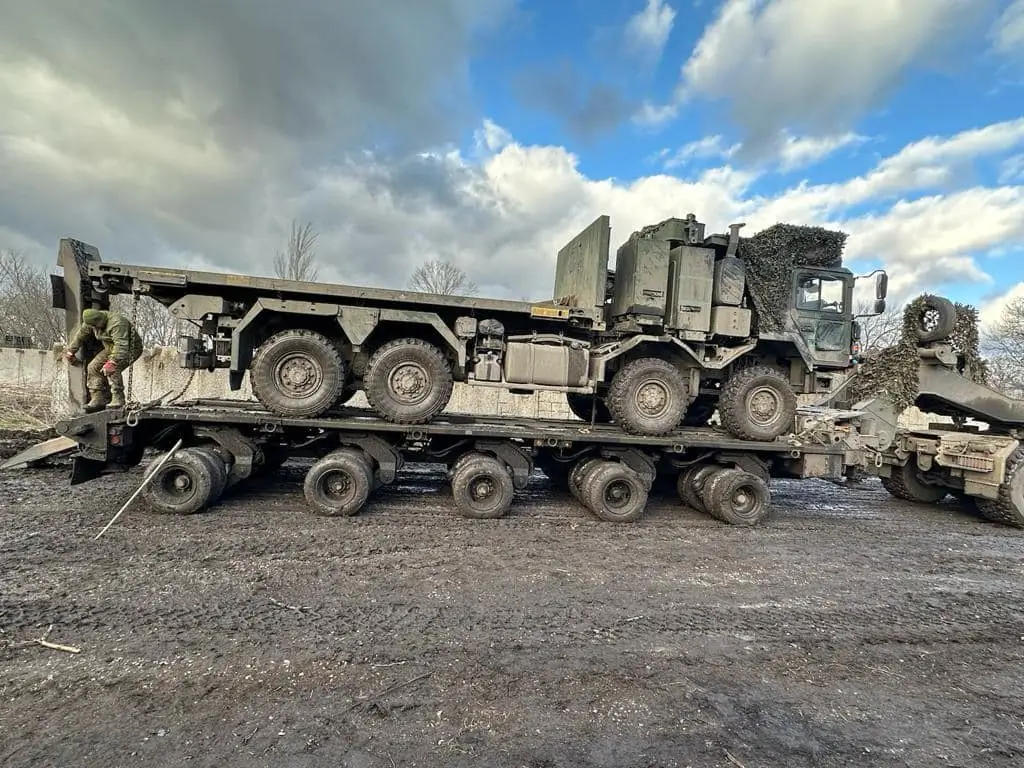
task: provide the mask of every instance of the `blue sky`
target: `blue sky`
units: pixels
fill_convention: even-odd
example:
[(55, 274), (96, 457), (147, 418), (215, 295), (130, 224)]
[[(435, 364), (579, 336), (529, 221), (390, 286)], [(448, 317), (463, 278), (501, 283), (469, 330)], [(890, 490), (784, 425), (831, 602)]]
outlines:
[(745, 220), (748, 235), (776, 221), (832, 226), (849, 232), (848, 265), (857, 270), (885, 264), (897, 301), (928, 289), (981, 305), (991, 317), (1008, 295), (1024, 295), (1024, 0), (563, 0), (441, 0), (412, 6), (404, 0), (310, 0), (290, 7), (272, 0), (181, 1), (135, 0), (95, 11), (70, 0), (11, 6), (0, 34), (5, 61), (0, 76), (0, 244), (50, 266), (58, 237), (70, 234), (96, 244), (108, 259), (266, 274), (292, 220), (310, 221), (319, 233), (317, 257), (323, 279), (392, 287), (403, 285), (416, 265), (429, 257), (455, 261), (491, 296), (543, 298), (550, 294), (555, 254), (561, 245), (600, 214), (611, 215), (614, 247), (639, 226), (692, 211), (715, 232)]

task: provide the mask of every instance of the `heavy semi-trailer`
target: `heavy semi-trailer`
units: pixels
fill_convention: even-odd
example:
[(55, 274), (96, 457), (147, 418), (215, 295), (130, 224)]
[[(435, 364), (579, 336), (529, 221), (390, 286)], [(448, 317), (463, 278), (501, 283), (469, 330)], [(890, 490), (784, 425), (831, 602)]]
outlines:
[[(187, 369), (228, 369), (231, 389), (240, 390), (247, 372), (255, 398), (269, 411), (283, 417), (319, 417), (346, 403), (362, 389), (374, 413), (395, 424), (427, 424), (446, 408), (456, 381), (526, 393), (549, 389), (565, 393), (571, 411), (590, 422), (613, 422), (634, 435), (668, 435), (681, 425), (704, 426), (716, 408), (733, 437), (769, 441), (790, 430), (800, 394), (829, 393), (850, 369), (859, 334), (853, 308), (856, 276), (844, 267), (803, 264), (790, 253), (778, 253), (778, 261), (794, 264), (782, 277), (787, 300), (769, 324), (756, 280), (749, 279), (740, 248), (739, 225), (731, 225), (729, 234), (708, 235), (692, 214), (635, 231), (618, 249), (614, 271), (609, 269), (610, 219), (602, 215), (558, 252), (552, 300), (540, 302), (503, 301), (105, 262), (94, 247), (73, 239), (61, 240), (58, 261), (64, 276), (53, 275), (54, 304), (76, 318), (85, 307), (106, 308), (113, 293), (151, 297), (200, 331), (181, 339), (180, 364)], [(876, 313), (884, 309), (886, 274), (878, 270), (875, 277)], [(76, 373), (74, 400), (81, 402), (84, 392), (83, 374)]]

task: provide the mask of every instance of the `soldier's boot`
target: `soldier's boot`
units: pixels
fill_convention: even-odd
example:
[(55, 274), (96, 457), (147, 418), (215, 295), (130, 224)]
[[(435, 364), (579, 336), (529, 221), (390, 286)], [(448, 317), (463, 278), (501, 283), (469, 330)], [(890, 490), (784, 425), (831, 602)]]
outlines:
[(96, 390), (91, 393), (91, 398), (85, 405), (83, 409), (85, 413), (94, 413), (104, 409), (110, 401), (110, 396), (106, 391), (100, 390)]
[(125, 404), (124, 395), (124, 386), (122, 374), (119, 370), (107, 375), (107, 381), (111, 395), (109, 403), (107, 407), (112, 408), (123, 408)]
[(116, 391), (112, 390), (110, 400), (106, 407), (111, 408), (123, 408), (125, 404), (122, 391)]

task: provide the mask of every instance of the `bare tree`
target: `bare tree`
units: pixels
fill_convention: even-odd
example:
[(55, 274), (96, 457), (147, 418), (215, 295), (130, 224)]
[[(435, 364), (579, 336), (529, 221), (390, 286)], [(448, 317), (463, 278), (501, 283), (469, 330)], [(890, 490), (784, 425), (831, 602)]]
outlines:
[(997, 321), (981, 333), (981, 347), (987, 363), (989, 384), (995, 388), (1015, 397), (1024, 397), (1024, 298), (1015, 298), (1006, 305)]
[(5, 250), (0, 253), (0, 337), (11, 337), (6, 343), (39, 348), (47, 348), (64, 339), (65, 333), (62, 312), (52, 308), (52, 293), (47, 273), (29, 262), (20, 252)]
[(293, 220), (289, 237), (284, 251), (279, 251), (274, 260), (274, 270), (277, 277), (284, 279), (307, 281), (313, 281), (318, 277), (313, 252), (315, 244), (319, 236), (312, 228), (312, 224), (308, 222), (300, 227), (297, 222)]
[[(890, 305), (879, 315), (859, 318), (858, 322), (861, 327), (861, 344), (863, 353), (876, 352), (894, 345), (900, 340), (903, 328), (903, 307)], [(872, 311), (873, 302), (863, 302), (856, 307), (856, 314), (866, 314)]]
[(148, 296), (140, 296), (138, 305), (133, 312), (133, 299), (131, 295), (122, 294), (111, 297), (111, 309), (130, 319), (134, 316), (134, 324), (141, 337), (146, 348), (158, 346), (172, 346), (176, 345), (182, 323), (173, 316), (166, 307)]
[(455, 265), (443, 260), (430, 260), (417, 267), (412, 274), (409, 280), (408, 286), (411, 290), (442, 295), (451, 295), (474, 296), (479, 292), (479, 288), (468, 276), (465, 271)]

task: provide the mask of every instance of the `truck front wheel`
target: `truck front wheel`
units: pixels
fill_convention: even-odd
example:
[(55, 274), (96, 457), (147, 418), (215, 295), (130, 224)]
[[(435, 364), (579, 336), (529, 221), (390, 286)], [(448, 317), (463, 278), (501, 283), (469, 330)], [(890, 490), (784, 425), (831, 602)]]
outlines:
[(254, 357), (250, 370), (253, 394), (269, 410), (284, 417), (316, 417), (332, 407), (341, 395), (345, 379), (346, 367), (335, 343), (325, 335), (304, 329), (293, 329), (276, 333), (260, 345)]
[(722, 387), (718, 407), (722, 424), (734, 436), (746, 440), (771, 441), (793, 429), (798, 400), (785, 376), (778, 370), (769, 366), (754, 366), (739, 371), (730, 377)]
[(429, 422), (448, 405), (453, 389), (453, 376), (449, 362), (436, 346), (420, 339), (406, 338), (389, 342), (380, 347), (370, 358), (363, 380), (363, 387), (370, 406), (385, 419), (395, 423), (412, 424)]
[(678, 427), (686, 411), (688, 388), (687, 382), (682, 373), (670, 362), (656, 358), (641, 358), (625, 364), (613, 377), (605, 401), (615, 423), (630, 433), (653, 436), (670, 433)]

